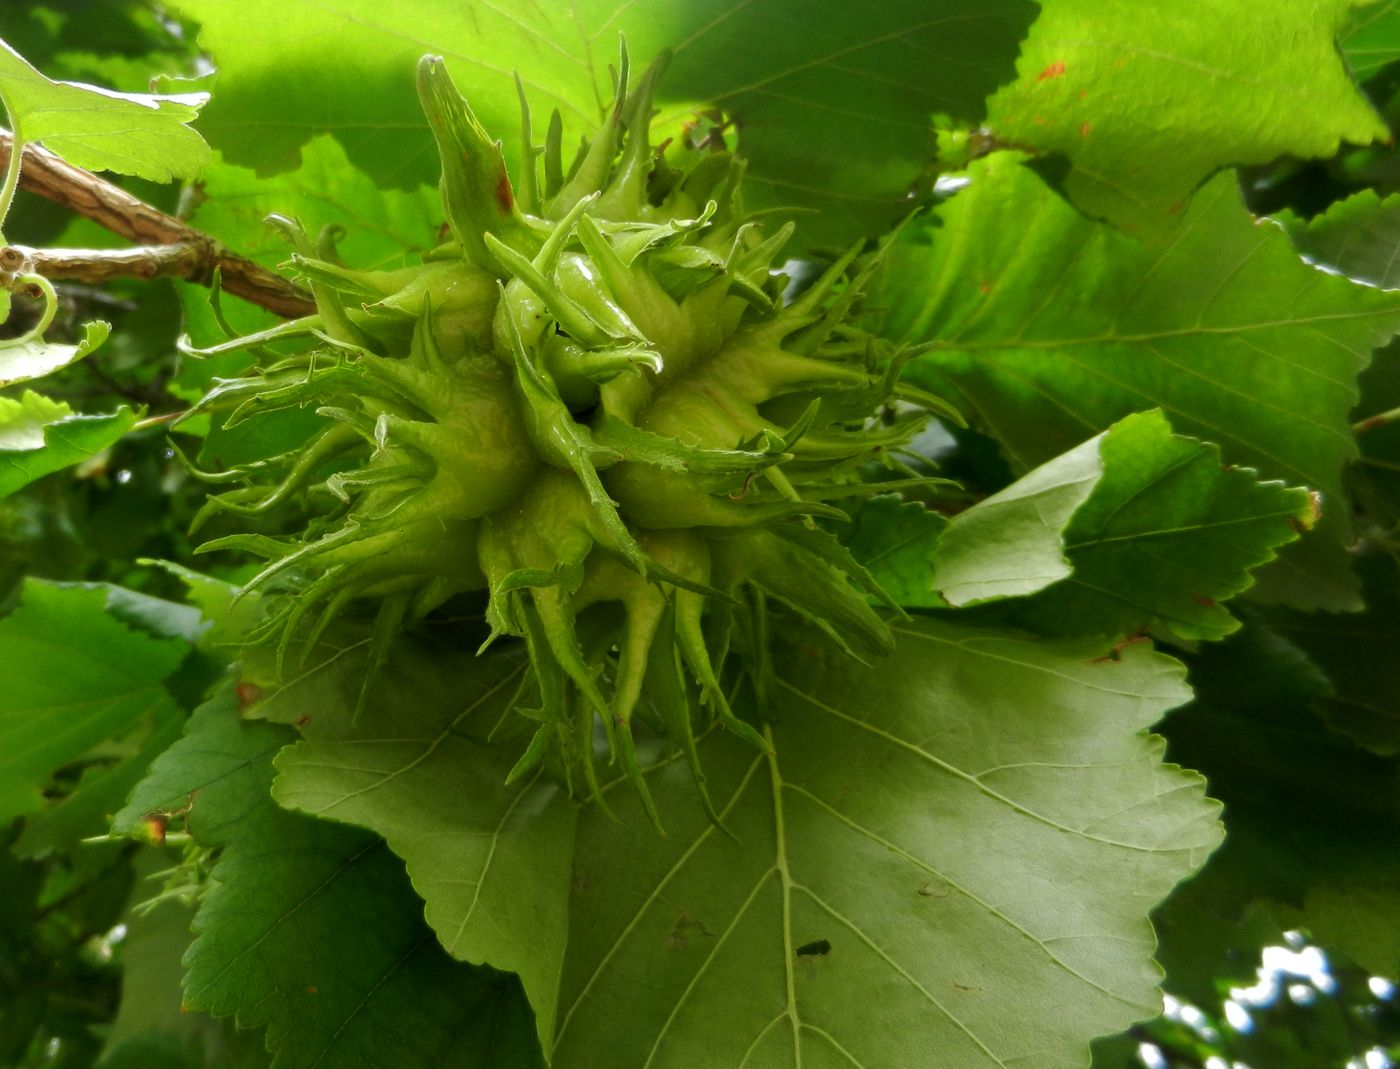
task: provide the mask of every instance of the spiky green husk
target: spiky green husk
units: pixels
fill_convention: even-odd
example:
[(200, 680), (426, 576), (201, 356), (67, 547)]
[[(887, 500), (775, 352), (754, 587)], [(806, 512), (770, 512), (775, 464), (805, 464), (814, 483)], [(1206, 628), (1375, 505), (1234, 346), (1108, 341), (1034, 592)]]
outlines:
[(788, 605), (858, 657), (887, 652), (891, 633), (869, 602), (882, 593), (816, 517), (845, 518), (825, 500), (859, 494), (861, 466), (894, 453), (923, 423), (921, 413), (871, 421), (893, 397), (938, 405), (898, 384), (899, 360), (849, 324), (874, 260), (851, 248), (793, 302), (782, 303), (786, 278), (775, 270), (791, 227), (768, 236), (743, 214), (738, 193), (743, 163), (728, 155), (683, 152), (679, 167), (651, 148), (646, 134), (661, 60), (628, 92), (625, 54), (616, 105), (566, 173), (553, 121), (541, 179), (523, 95), (525, 162), (513, 188), (500, 155), (435, 57), (419, 63), (418, 88), (443, 160), (442, 197), (453, 240), (419, 267), (396, 272), (353, 272), (284, 220), (297, 249), (292, 260), (315, 294), (316, 316), (219, 347), (223, 350), (305, 334), (310, 347), (240, 380), (220, 382), (202, 405), (229, 411), (225, 425), (284, 407), (316, 405), (325, 425), (303, 450), (223, 475), (242, 484), (211, 498), (202, 514), (270, 512), (294, 497), (325, 505), (300, 538), (230, 535), (200, 548), (250, 550), (268, 563), (247, 585), (278, 607), (254, 638), (278, 644), (279, 656), (310, 647), (339, 612), (358, 599), (379, 599), (364, 703), (396, 630), (462, 592), (485, 591), (491, 638), (516, 635), (527, 643), (533, 677), (518, 710), (537, 725), (514, 776), (547, 761), (575, 791), (597, 794), (593, 725), (601, 718), (610, 750), (659, 824), (640, 772), (632, 726), (638, 717), (683, 751), (705, 796), (695, 737), (716, 723), (763, 747), (760, 734), (732, 711), (721, 680), (731, 651), (743, 658), (761, 691), (769, 601)]

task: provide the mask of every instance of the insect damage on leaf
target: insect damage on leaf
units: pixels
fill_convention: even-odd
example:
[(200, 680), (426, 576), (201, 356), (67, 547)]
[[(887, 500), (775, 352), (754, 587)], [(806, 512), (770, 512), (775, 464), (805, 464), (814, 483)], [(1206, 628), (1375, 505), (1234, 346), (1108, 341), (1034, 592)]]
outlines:
[(315, 406), (324, 423), (305, 447), (212, 477), (239, 485), (210, 497), (196, 523), (222, 512), (257, 517), (302, 500), (313, 514), (298, 535), (230, 534), (200, 548), (250, 551), (268, 562), (247, 585), (272, 608), (253, 639), (275, 643), (283, 672), (296, 648), (306, 653), (353, 601), (378, 600), (361, 711), (396, 632), (460, 593), (485, 590), (490, 639), (514, 635), (528, 645), (532, 679), (516, 703), (534, 733), (511, 779), (545, 762), (575, 793), (600, 797), (594, 725), (658, 826), (633, 737), (638, 719), (683, 752), (709, 809), (695, 738), (715, 723), (764, 748), (760, 734), (732, 710), (721, 680), (730, 657), (761, 675), (772, 604), (794, 610), (855, 656), (874, 656), (892, 649), (891, 633), (869, 602), (888, 597), (815, 518), (846, 519), (832, 501), (866, 492), (862, 467), (891, 459), (943, 402), (898, 382), (905, 354), (876, 341), (851, 320), (879, 256), (851, 247), (791, 302), (783, 300), (790, 281), (779, 269), (792, 224), (769, 233), (744, 214), (739, 189), (745, 165), (730, 153), (651, 145), (647, 131), (664, 55), (630, 86), (624, 49), (615, 105), (566, 170), (557, 116), (542, 149), (532, 144), (529, 107), (521, 93), (526, 152), (513, 189), (498, 144), (489, 137), (436, 56), (420, 61), (417, 87), (443, 162), (440, 189), (450, 236), (418, 266), (396, 271), (354, 271), (290, 220), (279, 221), (295, 245), (292, 261), (318, 303), (315, 315), (206, 350), (256, 349), (283, 338), (307, 338), (304, 352), (271, 360), (247, 377), (216, 382), (200, 409), (225, 413), (225, 428), (288, 407)]

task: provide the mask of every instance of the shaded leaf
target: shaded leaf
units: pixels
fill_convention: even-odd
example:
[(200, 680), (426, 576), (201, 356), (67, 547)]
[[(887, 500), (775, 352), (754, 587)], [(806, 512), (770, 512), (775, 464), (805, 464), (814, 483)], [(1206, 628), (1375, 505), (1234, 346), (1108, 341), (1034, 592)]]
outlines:
[(1358, 81), (1364, 81), (1377, 73), (1386, 65), (1400, 58), (1400, 5), (1393, 0), (1385, 0), (1358, 9), (1341, 42), (1342, 53)]
[[(1083, 1066), (1087, 1039), (1160, 1011), (1146, 908), (1203, 861), (1221, 836), (1198, 776), (1160, 765), (1161, 743), (1141, 730), (1188, 695), (1175, 662), (1138, 646), (1116, 663), (1099, 661), (1103, 643), (1045, 644), (926, 621), (900, 631), (899, 653), (873, 669), (802, 647), (777, 700), (771, 759), (713, 733), (702, 744), (713, 796), (737, 842), (722, 836), (697, 811), (672, 840), (658, 839), (625, 790), (609, 794), (622, 824), (589, 810), (581, 824), (571, 935), (553, 1064), (562, 1069), (692, 1066), (919, 1065), (934, 1051), (946, 1069), (1002, 1065)], [(691, 792), (684, 769), (671, 762), (647, 774), (657, 804), (678, 814)], [(630, 997), (646, 976), (646, 999)]]
[(1381, 198), (1374, 190), (1367, 189), (1330, 205), (1326, 211), (1306, 220), (1290, 215), (1281, 219), (1300, 252), (1310, 260), (1330, 268), (1350, 278), (1386, 289), (1400, 289), (1400, 261), (1393, 255), (1400, 236), (1400, 193)]
[(1273, 904), (1276, 914), (1286, 926), (1306, 928), (1316, 941), (1342, 951), (1377, 975), (1395, 975), (1400, 959), (1400, 783), (1396, 763), (1367, 752), (1325, 725), (1308, 706), (1327, 689), (1327, 681), (1296, 647), (1257, 622), (1224, 643), (1205, 647), (1193, 660), (1192, 675), (1200, 696), (1196, 703), (1173, 714), (1163, 725), (1172, 758), (1200, 769), (1228, 810), (1230, 832), (1225, 846), (1212, 860), (1209, 894), (1192, 895), (1196, 908), (1238, 921), (1258, 899)]
[(41, 789), (51, 774), (106, 739), (124, 734), (146, 717), (158, 722), (174, 714), (173, 701), (161, 682), (175, 670), (189, 649), (185, 642), (157, 639), (126, 627), (106, 611), (106, 597), (101, 589), (70, 588), (31, 579), (24, 584), (18, 609), (0, 621), (0, 647), (5, 653), (0, 665), (0, 824), (42, 805)]
[(1259, 596), (1309, 607), (1358, 608), (1345, 545), (1352, 538), (1343, 508), (1342, 467), (1356, 452), (1348, 415), (1356, 399), (1355, 380), (1373, 348), (1400, 327), (1400, 296), (1354, 285), (1301, 263), (1279, 228), (1257, 222), (1242, 208), (1232, 179), (1222, 175), (1199, 193), (1173, 242), (1150, 247), (1079, 216), (1015, 159), (998, 154), (972, 166), (972, 183), (935, 212), (940, 228), (911, 228), (891, 252), (880, 302), (891, 309), (885, 330), (897, 339), (932, 344), (909, 373), (936, 391), (955, 394), (966, 412), (999, 440), (1016, 467), (1030, 469), (1136, 410), (1159, 406), (1177, 431), (1220, 445), (1226, 463), (1249, 465), (1264, 478), (1317, 487), (1323, 494), (1323, 519), (1315, 532), (1258, 575)]
[(231, 686), (194, 713), (185, 736), (158, 761), (117, 821), (118, 828), (134, 827), (149, 812), (187, 806), (190, 832), (201, 845), (223, 848), (195, 923), (198, 935), (187, 956), (183, 1004), (221, 1016), (235, 1014), (241, 1027), (267, 1026), (274, 1069), (309, 1069), (313, 1066), (391, 1064), (397, 1067), (533, 1067), (541, 1065), (528, 1009), (514, 977), (452, 962), (422, 920), (401, 864), (379, 840), (359, 830), (282, 811), (271, 801), (272, 757), (294, 734), (280, 725), (243, 721)]
[(1389, 139), (1389, 130), (1352, 81), (1335, 43), (1351, 18), (1354, 0), (1322, 0), (1241, 8), (1232, 0), (1211, 0), (1186, 7), (1170, 5), (1105, 5), (1087, 0), (1047, 0), (1017, 62), (1018, 80), (998, 92), (989, 103), (989, 125), (1001, 142), (1068, 157), (1065, 191), (1083, 211), (1131, 230), (1160, 231), (1172, 228), (1193, 191), (1222, 166), (1267, 163), (1280, 156), (1331, 157), (1343, 142), (1360, 144)]
[(41, 857), (57, 851), (77, 847), (83, 838), (100, 835), (107, 831), (113, 815), (121, 809), (131, 791), (142, 778), (153, 761), (180, 737), (184, 719), (172, 704), (162, 704), (154, 712), (152, 729), (135, 752), (111, 763), (94, 766), (86, 771), (70, 794), (27, 817), (23, 832), (13, 848), (22, 857)]
[(100, 1069), (246, 1069), (269, 1064), (260, 1033), (249, 1031), (237, 1032), (229, 1025), (216, 1022), (201, 1014), (182, 1011), (181, 983), (184, 973), (182, 958), (192, 939), (193, 906), (170, 897), (151, 908), (139, 908), (160, 889), (152, 879), (172, 861), (170, 850), (147, 850), (135, 862), (139, 878), (132, 896), (132, 904), (121, 921), (126, 930), (119, 944), (123, 983), (121, 1002), (106, 1039)]
[[(675, 57), (660, 88), (661, 122), (669, 134), (713, 105), (733, 121), (756, 203), (819, 208), (806, 240), (847, 241), (856, 233), (877, 232), (907, 210), (906, 191), (924, 172), (933, 147), (928, 115), (939, 111), (976, 124), (988, 93), (1011, 76), (1016, 47), (1036, 9), (1028, 0), (896, 0), (873, 6), (785, 1), (732, 6), (712, 1), (621, 6), (607, 0), (549, 0), (525, 6), (448, 6), (425, 0), (375, 10), (350, 0), (311, 4), (255, 0), (234, 8), (214, 0), (185, 0), (177, 6), (202, 23), (201, 40), (223, 71), (201, 128), (230, 160), (266, 174), (297, 167), (300, 146), (327, 129), (343, 144), (350, 161), (382, 185), (411, 186), (437, 180), (436, 158), (413, 91), (412, 66), (425, 51), (441, 55), (492, 136), (504, 139), (512, 166), (519, 157), (519, 113), (510, 71), (520, 70), (531, 98), (538, 140), (554, 107), (564, 117), (568, 149), (593, 128), (612, 95), (608, 66), (616, 63), (618, 34), (626, 34), (635, 73), (666, 47)], [(309, 39), (335, 40), (337, 62), (329, 65), (303, 43)]]
[(475, 657), (462, 648), (419, 652), (404, 640), (375, 689), (378, 696), (355, 727), (348, 725), (365, 671), (365, 648), (346, 653), (327, 646), (327, 660), (308, 669), (290, 689), (272, 694), (254, 713), (306, 709), (295, 696), (312, 689), (340, 704), (339, 717), (321, 700), (302, 729), (308, 738), (280, 755), (274, 795), (283, 806), (372, 829), (385, 837), (390, 848), (403, 859), (439, 942), (454, 958), (518, 973), (535, 1014), (542, 1044), (553, 1034), (559, 977), (567, 936), (568, 901), (576, 810), (564, 791), (538, 772), (506, 788), (505, 781), (520, 752), (515, 748), (487, 744), (486, 737), (509, 710), (523, 667), (518, 656)]
[(1367, 609), (1357, 614), (1298, 613), (1275, 610), (1267, 615), (1268, 626), (1303, 650), (1329, 679), (1328, 691), (1314, 699), (1327, 721), (1335, 728), (1377, 753), (1388, 755), (1400, 754), (1400, 661), (1394, 654), (1400, 647), (1400, 578), (1393, 558), (1374, 554), (1359, 563)]
[(124, 94), (92, 86), (49, 80), (5, 43), (0, 42), (0, 97), (27, 141), (38, 141), (70, 163), (92, 170), (115, 171), (159, 182), (195, 177), (209, 158), (209, 147), (189, 125), (209, 95), (202, 93), (176, 95)]
[(876, 581), (899, 605), (911, 608), (940, 608), (947, 604), (934, 590), (932, 576), (934, 555), (940, 539), (947, 526), (947, 519), (916, 502), (904, 502), (894, 495), (881, 495), (864, 504), (855, 514), (853, 529), (846, 545), (859, 562), (868, 569)]

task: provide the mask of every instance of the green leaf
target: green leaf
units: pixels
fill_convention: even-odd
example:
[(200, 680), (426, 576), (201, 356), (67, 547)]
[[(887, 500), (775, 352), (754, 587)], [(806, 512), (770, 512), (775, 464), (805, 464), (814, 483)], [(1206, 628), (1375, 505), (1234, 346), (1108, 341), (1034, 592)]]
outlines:
[[(1033, 497), (1027, 505), (1009, 497), (1022, 514), (1011, 513), (1010, 531), (1030, 530), (1030, 545), (1024, 549), (989, 520), (955, 536), (961, 522), (997, 499), (992, 498), (954, 519), (940, 546), (934, 580), (952, 602), (942, 578), (945, 558), (961, 569), (980, 560), (983, 571), (1010, 577), (1031, 572), (1024, 588), (1035, 596), (1005, 606), (994, 619), (1047, 634), (1125, 634), (1159, 624), (1182, 639), (1219, 639), (1239, 628), (1239, 622), (1220, 604), (1250, 586), (1252, 570), (1274, 559), (1275, 548), (1292, 540), (1316, 517), (1307, 491), (1257, 481), (1249, 471), (1222, 466), (1218, 447), (1175, 435), (1159, 411), (1126, 417), (1103, 435), (1087, 443), (1102, 459), (1102, 477), (1087, 484), (1091, 492), (1059, 531), (1034, 526), (1043, 506)], [(1061, 534), (1071, 574), (1047, 587), (1040, 562), (1048, 558)], [(1088, 469), (1082, 446), (1064, 472), (1072, 478)], [(1026, 477), (1044, 485), (1037, 476), (1058, 464), (1054, 460)], [(997, 546), (998, 553), (984, 553), (987, 544)]]
[(26, 140), (38, 141), (70, 163), (92, 170), (121, 172), (159, 182), (196, 177), (211, 153), (203, 138), (188, 126), (209, 95), (202, 93), (176, 95), (124, 94), (81, 84), (50, 81), (5, 43), (0, 41), (0, 97)]
[[(1027, 0), (898, 0), (860, 7), (825, 0), (817, 5), (787, 0), (737, 6), (703, 2), (619, 6), (610, 0), (448, 8), (431, 0), (407, 0), (390, 10), (348, 0), (316, 3), (252, 0), (235, 8), (215, 0), (184, 0), (177, 6), (202, 23), (200, 40), (222, 70), (201, 128), (229, 160), (269, 174), (297, 167), (299, 149), (314, 135), (329, 130), (342, 143), (351, 162), (381, 184), (408, 187), (437, 180), (436, 158), (413, 90), (412, 65), (425, 52), (440, 54), (489, 131), (506, 142), (508, 160), (518, 160), (520, 120), (511, 70), (520, 70), (531, 98), (538, 140), (553, 108), (561, 110), (570, 149), (595, 125), (612, 95), (608, 66), (616, 63), (618, 34), (626, 34), (634, 73), (666, 47), (675, 55), (660, 88), (661, 124), (672, 133), (706, 107), (722, 107), (747, 158), (754, 204), (820, 208), (822, 215), (809, 217), (808, 240), (833, 241), (880, 229), (907, 211), (906, 191), (924, 172), (932, 151), (931, 112), (947, 113), (971, 124), (981, 120), (986, 95), (1011, 76), (1016, 47), (1035, 11)], [(334, 64), (304, 45), (311, 38), (336, 42)]]
[(1276, 610), (1267, 615), (1268, 626), (1303, 651), (1331, 681), (1327, 692), (1314, 701), (1330, 725), (1377, 753), (1388, 755), (1400, 754), (1400, 661), (1394, 654), (1400, 647), (1400, 579), (1394, 559), (1377, 553), (1359, 562), (1367, 608), (1363, 613), (1349, 614), (1298, 613)]
[(1242, 208), (1232, 178), (1223, 175), (1200, 191), (1177, 236), (1166, 246), (1144, 246), (1109, 227), (1084, 220), (1014, 158), (999, 154), (973, 165), (970, 185), (936, 210), (933, 226), (910, 228), (890, 254), (879, 303), (891, 309), (884, 328), (894, 339), (932, 345), (907, 374), (958, 403), (999, 441), (1017, 469), (1028, 470), (1137, 410), (1159, 406), (1179, 432), (1219, 444), (1226, 462), (1255, 468), (1263, 478), (1316, 487), (1324, 496), (1320, 528), (1258, 577), (1258, 595), (1307, 607), (1359, 608), (1344, 546), (1352, 539), (1343, 507), (1342, 466), (1356, 454), (1348, 414), (1356, 399), (1355, 379), (1373, 348), (1400, 327), (1400, 295), (1360, 287), (1301, 263), (1279, 228), (1257, 222)]
[[(763, 756), (715, 732), (702, 743), (711, 793), (734, 840), (707, 824), (697, 808), (671, 841), (657, 838), (627, 791), (608, 794), (621, 824), (589, 809), (581, 823), (570, 944), (553, 1065), (559, 1069), (704, 1066), (921, 1065), (935, 1052), (941, 1069), (1022, 1064), (1052, 1069), (1084, 1065), (1088, 1039), (1160, 1012), (1147, 908), (1202, 862), (1220, 840), (1216, 806), (1203, 797), (1200, 777), (1160, 763), (1162, 743), (1142, 730), (1188, 696), (1178, 664), (1139, 645), (1106, 662), (1103, 642), (1046, 643), (926, 622), (901, 630), (896, 656), (874, 668), (805, 648), (788, 666), (771, 729), (777, 756)], [(668, 814), (679, 813), (694, 789), (674, 761), (647, 773), (652, 794)]]
[[(283, 806), (372, 829), (403, 859), (439, 942), (454, 958), (517, 973), (535, 1013), (541, 1044), (553, 1035), (559, 977), (567, 936), (568, 898), (576, 809), (563, 790), (537, 773), (507, 788), (504, 783), (520, 753), (484, 740), (509, 709), (523, 669), (518, 656), (474, 657), (465, 649), (431, 650), (401, 641), (376, 686), (377, 696), (355, 727), (349, 725), (366, 667), (366, 647), (348, 651), (325, 649), (326, 657), (252, 710), (256, 714), (311, 716), (302, 728), (308, 739), (280, 755), (274, 795)], [(315, 713), (299, 696), (316, 690)]]
[(1100, 435), (1044, 464), (1002, 490), (961, 513), (949, 523), (936, 552), (936, 578), (930, 577), (948, 604), (961, 607), (983, 601), (1032, 594), (1068, 576), (1073, 567), (1064, 551), (1064, 532), (1071, 518), (1095, 489), (1103, 473)]
[(854, 526), (846, 545), (858, 561), (869, 570), (875, 580), (899, 605), (911, 608), (941, 608), (947, 604), (934, 590), (932, 576), (934, 553), (949, 521), (916, 502), (904, 502), (894, 495), (881, 495), (862, 505), (854, 516)]
[(196, 709), (188, 721), (182, 738), (161, 755), (112, 821), (115, 835), (137, 835), (145, 818), (152, 814), (178, 814), (181, 822), (200, 845), (223, 846), (237, 836), (244, 820), (262, 813), (270, 803), (266, 797), (272, 757), (296, 736), (281, 725), (243, 722), (234, 688), (221, 687), (214, 697)]
[(137, 416), (124, 406), (109, 415), (93, 416), (75, 414), (67, 404), (51, 400), (32, 391), (26, 391), (18, 400), (0, 396), (0, 496), (5, 496), (42, 476), (79, 462), (112, 445), (134, 425)]
[(182, 641), (154, 638), (124, 626), (107, 612), (105, 594), (101, 589), (71, 588), (29, 579), (23, 587), (19, 607), (0, 622), (0, 647), (5, 653), (0, 665), (0, 824), (42, 805), (41, 788), (52, 773), (108, 738), (124, 734), (146, 717), (157, 723), (173, 714), (173, 701), (161, 682), (175, 670), (189, 649)]
[(1105, 5), (1087, 0), (1047, 0), (1022, 50), (1016, 79), (989, 102), (989, 125), (1000, 142), (1066, 157), (1069, 165), (1062, 184), (1073, 202), (1086, 212), (1132, 231), (1163, 231), (1171, 228), (1194, 190), (1222, 166), (1268, 163), (1280, 156), (1331, 157), (1343, 142), (1365, 144), (1390, 138), (1387, 127), (1352, 81), (1335, 43), (1351, 18), (1354, 0), (1323, 0), (1242, 7), (1232, 0), (1190, 5)]
[(195, 616), (195, 622), (190, 629), (193, 641), (205, 652), (228, 655), (233, 648), (240, 646), (244, 637), (257, 623), (260, 610), (256, 596), (236, 601), (239, 588), (233, 584), (173, 562), (147, 559), (137, 562), (155, 567), (181, 581), (185, 586), (190, 606), (184, 608)]
[(1356, 12), (1341, 43), (1343, 55), (1357, 80), (1364, 81), (1376, 74), (1386, 65), (1400, 58), (1400, 4), (1393, 0), (1385, 0), (1361, 8)]
[(1395, 762), (1367, 752), (1325, 725), (1308, 706), (1327, 690), (1327, 682), (1302, 652), (1258, 621), (1221, 644), (1204, 647), (1191, 666), (1199, 701), (1173, 714), (1163, 725), (1173, 759), (1202, 770), (1229, 813), (1229, 834), (1224, 848), (1211, 860), (1209, 894), (1190, 895), (1197, 908), (1225, 918), (1243, 919), (1257, 900), (1269, 901), (1285, 925), (1306, 928), (1316, 941), (1342, 951), (1377, 975), (1393, 975), (1400, 966), (1400, 873), (1394, 851), (1376, 847), (1400, 837), (1400, 771)]
[(100, 320), (84, 324), (84, 338), (75, 345), (45, 342), (40, 339), (32, 339), (18, 345), (12, 344), (0, 346), (0, 387), (44, 376), (83, 358), (97, 348), (110, 335), (110, 325)]
[(1368, 188), (1331, 205), (1325, 211), (1306, 221), (1290, 214), (1281, 219), (1301, 253), (1313, 262), (1327, 266), (1350, 278), (1385, 289), (1400, 289), (1400, 265), (1394, 255), (1396, 244), (1400, 239), (1400, 193), (1382, 197)]
[(235, 1030), (230, 1023), (215, 1022), (205, 1015), (182, 1010), (181, 982), (184, 974), (182, 958), (192, 939), (193, 905), (175, 898), (166, 898), (152, 906), (146, 903), (160, 889), (157, 880), (172, 861), (173, 850), (142, 851), (134, 864), (139, 878), (132, 895), (132, 905), (121, 920), (126, 931), (119, 944), (122, 979), (122, 1000), (107, 1035), (98, 1069), (253, 1069), (269, 1064), (259, 1032)]
[(184, 719), (172, 704), (162, 704), (153, 715), (154, 726), (136, 751), (111, 763), (94, 766), (86, 771), (72, 792), (57, 802), (27, 816), (23, 833), (14, 846), (15, 853), (25, 857), (42, 857), (54, 852), (77, 847), (83, 838), (101, 835), (107, 830), (113, 817), (154, 760), (180, 737)]
[(240, 720), (234, 689), (228, 687), (193, 715), (185, 737), (159, 760), (116, 822), (119, 828), (134, 828), (147, 813), (188, 806), (189, 831), (201, 845), (223, 847), (194, 926), (198, 934), (186, 957), (185, 1007), (236, 1016), (241, 1027), (267, 1026), (274, 1069), (309, 1069), (313, 1066), (391, 1064), (397, 1068), (514, 1069), (541, 1065), (528, 1009), (514, 977), (456, 963), (440, 949), (421, 917), (401, 864), (379, 840), (359, 830), (282, 811), (271, 801), (272, 757), (294, 734), (284, 726)]

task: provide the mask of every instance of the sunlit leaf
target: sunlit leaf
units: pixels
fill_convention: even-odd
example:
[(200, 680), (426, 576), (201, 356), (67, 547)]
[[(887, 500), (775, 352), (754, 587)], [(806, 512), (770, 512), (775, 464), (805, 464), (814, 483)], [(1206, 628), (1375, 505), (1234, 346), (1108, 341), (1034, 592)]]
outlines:
[(42, 476), (84, 460), (113, 444), (134, 425), (137, 416), (126, 407), (108, 415), (91, 416), (76, 414), (65, 404), (27, 390), (19, 399), (0, 397), (0, 497), (8, 494)]
[(1261, 477), (1317, 488), (1324, 494), (1319, 528), (1258, 577), (1260, 595), (1309, 607), (1353, 609), (1359, 605), (1344, 545), (1351, 540), (1341, 469), (1356, 451), (1348, 414), (1356, 400), (1356, 376), (1374, 348), (1400, 327), (1400, 295), (1357, 286), (1302, 263), (1279, 228), (1256, 221), (1242, 208), (1232, 179), (1222, 176), (1200, 191), (1174, 240), (1164, 246), (1145, 246), (1107, 226), (1086, 221), (1011, 156), (999, 155), (973, 165), (972, 183), (936, 211), (937, 226), (910, 230), (891, 255), (881, 300), (890, 309), (886, 329), (895, 337), (932, 346), (911, 372), (936, 391), (955, 394), (966, 413), (996, 437), (1016, 467), (1027, 471), (1134, 411), (1160, 407), (1177, 432), (1220, 445), (1225, 462), (1253, 467)]
[(196, 176), (209, 157), (209, 149), (200, 135), (188, 126), (209, 96), (203, 93), (177, 95), (123, 94), (93, 86), (53, 81), (38, 71), (8, 45), (0, 41), (0, 97), (26, 140), (38, 141), (70, 163), (92, 170), (109, 170), (162, 182)]
[(1091, 0), (1045, 0), (1043, 13), (1034, 26), (1017, 63), (1018, 79), (991, 99), (989, 124), (1000, 141), (1068, 158), (1064, 187), (1077, 206), (1133, 232), (1170, 230), (1198, 185), (1223, 166), (1270, 162), (1279, 156), (1330, 157), (1342, 143), (1365, 144), (1390, 137), (1387, 127), (1352, 81), (1335, 43), (1350, 21), (1354, 0), (1317, 0), (1243, 8), (1234, 0), (1208, 0), (1189, 6), (1096, 3)]

